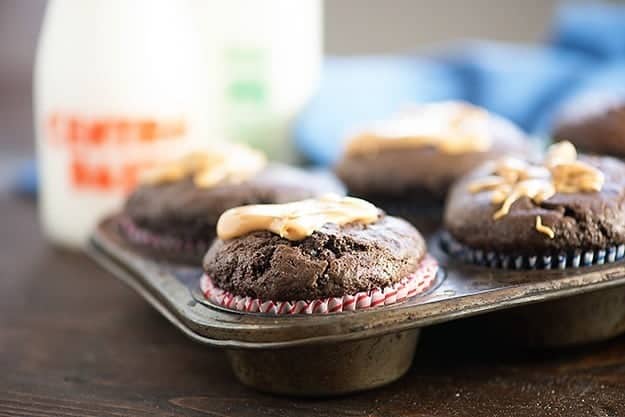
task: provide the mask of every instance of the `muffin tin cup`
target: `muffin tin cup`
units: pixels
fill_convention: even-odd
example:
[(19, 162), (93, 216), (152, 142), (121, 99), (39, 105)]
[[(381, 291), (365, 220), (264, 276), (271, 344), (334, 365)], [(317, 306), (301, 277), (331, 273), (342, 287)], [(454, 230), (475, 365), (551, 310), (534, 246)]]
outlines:
[(235, 376), (244, 384), (260, 391), (264, 392), (298, 396), (328, 396), (344, 394), (373, 388), (391, 383), (405, 374), (411, 365), (417, 345), (419, 329), (353, 341), (279, 349), (268, 349), (258, 350), (240, 349), (226, 350)]
[[(476, 319), (477, 325), (484, 330), (497, 335), (506, 343), (534, 348), (548, 348), (578, 345), (609, 339), (625, 331), (625, 288), (619, 287), (605, 289), (556, 300), (524, 306), (483, 316), (483, 320)], [(456, 242), (444, 231), (440, 236), (440, 245), (447, 254), (455, 259), (482, 267), (509, 270), (546, 270), (557, 269), (570, 272), (586, 267), (597, 266), (619, 262), (625, 258), (625, 245), (614, 245), (605, 249), (595, 250), (576, 249), (564, 253), (527, 256), (511, 256), (471, 249)]]
[(537, 349), (561, 348), (594, 343), (610, 339), (625, 332), (625, 287), (615, 287), (560, 299), (518, 307), (475, 317), (471, 323), (479, 332), (497, 335), (497, 342), (504, 345)]
[(154, 261), (145, 257), (124, 242), (116, 226), (116, 217), (104, 221), (92, 236), (88, 252), (99, 263), (130, 286), (172, 323), (193, 340), (226, 349), (235, 375), (245, 384), (265, 392), (303, 396), (327, 396), (374, 388), (399, 378), (410, 366), (421, 327), (485, 313), (482, 317), (498, 321), (503, 329), (516, 329), (513, 335), (528, 345), (546, 347), (583, 343), (605, 339), (624, 332), (625, 302), (625, 266), (623, 262), (564, 270), (501, 270), (465, 264), (446, 255), (439, 247), (439, 235), (434, 236), (429, 243), (430, 253), (439, 261), (440, 270), (430, 291), (402, 302), (369, 309), (338, 313), (280, 316), (258, 313), (243, 313), (216, 307), (206, 300), (199, 286), (202, 269)]

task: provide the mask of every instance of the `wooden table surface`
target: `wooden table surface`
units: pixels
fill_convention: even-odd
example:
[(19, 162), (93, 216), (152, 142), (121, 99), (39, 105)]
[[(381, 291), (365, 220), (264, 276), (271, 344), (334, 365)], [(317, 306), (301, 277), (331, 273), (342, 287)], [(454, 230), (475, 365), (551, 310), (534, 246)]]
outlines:
[(2, 219), (0, 246), (0, 417), (33, 416), (168, 416), (172, 415), (213, 416), (547, 416), (573, 415), (608, 416), (625, 415), (625, 337), (584, 348), (552, 352), (510, 351), (467, 335), (467, 328), (461, 324), (441, 326), (425, 332), (413, 367), (403, 379), (387, 387), (365, 393), (324, 400), (289, 399), (259, 394), (238, 384), (231, 373), (223, 352), (188, 340), (133, 292), (81, 254), (55, 249), (43, 240), (36, 221), (36, 210), (33, 202), (4, 194), (0, 196)]
[[(545, 352), (530, 352), (506, 349), (471, 334), (470, 327), (460, 323), (425, 330), (413, 367), (403, 379), (389, 386), (369, 392), (329, 399), (291, 399), (260, 394), (242, 386), (234, 379), (223, 352), (188, 340), (138, 296), (83, 255), (53, 248), (43, 240), (36, 219), (36, 203), (0, 191), (0, 417), (93, 416), (332, 416), (468, 416), (625, 416), (625, 337), (582, 348)], [(30, 118), (27, 100), (11, 119), (0, 128), (0, 134), (23, 134), (19, 141), (30, 141)], [(2, 153), (27, 150), (33, 145), (2, 144)]]

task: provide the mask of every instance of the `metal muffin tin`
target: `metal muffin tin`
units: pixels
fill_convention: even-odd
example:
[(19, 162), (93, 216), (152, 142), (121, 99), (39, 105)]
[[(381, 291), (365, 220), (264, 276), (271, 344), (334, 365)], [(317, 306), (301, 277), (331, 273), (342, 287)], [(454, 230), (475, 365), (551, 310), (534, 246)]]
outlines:
[(497, 310), (507, 310), (484, 316), (509, 328), (520, 329), (519, 322), (526, 326), (520, 333), (534, 346), (553, 346), (592, 341), (614, 336), (625, 330), (625, 268), (624, 262), (572, 270), (528, 271), (506, 271), (461, 264), (449, 258), (440, 250), (436, 234), (430, 239), (429, 252), (439, 260), (441, 268), (436, 284), (430, 291), (402, 303), (367, 310), (321, 315), (278, 316), (234, 312), (216, 307), (205, 301), (199, 290), (200, 269), (157, 262), (141, 255), (129, 247), (117, 233), (116, 217), (102, 221), (90, 240), (89, 253), (95, 260), (134, 289), (171, 322), (187, 335), (198, 342), (225, 348), (235, 374), (243, 383), (263, 391), (294, 395), (333, 395), (366, 389), (386, 384), (400, 377), (410, 367), (421, 327)]

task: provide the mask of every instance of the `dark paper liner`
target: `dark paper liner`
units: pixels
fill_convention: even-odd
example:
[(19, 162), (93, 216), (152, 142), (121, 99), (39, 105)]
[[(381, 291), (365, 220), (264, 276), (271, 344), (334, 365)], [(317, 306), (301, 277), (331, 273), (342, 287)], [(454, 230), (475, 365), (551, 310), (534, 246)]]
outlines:
[(418, 201), (414, 198), (410, 199), (371, 199), (370, 201), (389, 215), (402, 218), (410, 223), (418, 229), (421, 233), (428, 234), (433, 233), (441, 227), (442, 219), (442, 204), (432, 200), (422, 201)]
[(444, 193), (439, 195), (423, 187), (407, 189), (400, 194), (390, 195), (379, 193), (369, 193), (360, 191), (348, 190), (349, 194), (369, 201), (386, 212), (387, 214), (399, 217), (424, 216), (433, 216), (440, 217), (445, 201), (445, 197)]
[(211, 242), (203, 241), (192, 241), (170, 236), (164, 236), (139, 227), (130, 219), (124, 216), (118, 223), (121, 234), (131, 243), (142, 247), (161, 252), (168, 252), (174, 254), (179, 254), (186, 257), (193, 256), (203, 256), (207, 251)]
[(471, 248), (458, 242), (448, 232), (442, 232), (440, 239), (440, 245), (443, 251), (453, 258), (474, 265), (511, 270), (525, 270), (540, 269), (545, 270), (556, 269), (577, 268), (616, 262), (625, 258), (625, 244), (619, 244), (600, 249), (574, 249), (563, 252), (528, 255), (515, 255), (499, 253), (492, 251), (485, 251)]
[(393, 216), (402, 217), (418, 217), (422, 216), (433, 217), (440, 217), (443, 205), (432, 202), (429, 204), (418, 203), (410, 201), (393, 201), (389, 200), (381, 201), (372, 200), (374, 204), (382, 209), (387, 213)]

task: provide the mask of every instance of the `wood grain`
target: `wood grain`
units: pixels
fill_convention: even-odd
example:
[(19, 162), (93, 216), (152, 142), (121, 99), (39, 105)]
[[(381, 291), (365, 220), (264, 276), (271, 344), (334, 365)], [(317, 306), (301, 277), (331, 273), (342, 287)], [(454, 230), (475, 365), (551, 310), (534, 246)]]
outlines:
[[(625, 416), (625, 337), (608, 342), (582, 348), (547, 352), (530, 352), (498, 346), (496, 335), (482, 334), (470, 320), (425, 330), (413, 367), (403, 379), (389, 386), (369, 392), (336, 398), (311, 400), (275, 397), (257, 393), (241, 385), (233, 378), (223, 352), (190, 342), (130, 290), (82, 255), (53, 248), (44, 241), (38, 227), (34, 202), (0, 193), (0, 417), (157, 416), (205, 416), (226, 417), (291, 416), (340, 417), (345, 416), (400, 417), (595, 416)], [(27, 93), (21, 99), (5, 95), (0, 98), (0, 109), (8, 109), (9, 122), (0, 124), (3, 157), (11, 154), (22, 155), (32, 147), (30, 104)]]
[(470, 321), (453, 323), (426, 331), (414, 365), (405, 378), (387, 387), (366, 393), (329, 399), (310, 400), (275, 397), (259, 394), (240, 385), (233, 377), (222, 352), (190, 342), (137, 296), (82, 255), (52, 248), (45, 243), (39, 232), (33, 202), (0, 195), (2, 223), (0, 266), (0, 417), (95, 416), (427, 416), (625, 416), (625, 338), (574, 350), (539, 352), (504, 349), (486, 336), (477, 337)]

